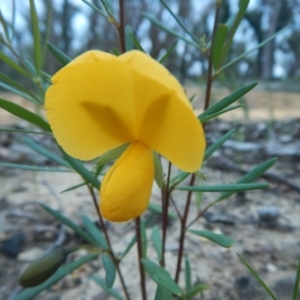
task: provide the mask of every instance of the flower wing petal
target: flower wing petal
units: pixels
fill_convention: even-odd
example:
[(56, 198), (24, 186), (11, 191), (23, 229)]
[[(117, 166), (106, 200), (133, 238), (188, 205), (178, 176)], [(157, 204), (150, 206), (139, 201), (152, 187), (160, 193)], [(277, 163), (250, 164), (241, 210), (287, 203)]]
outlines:
[(65, 67), (55, 74), (52, 79), (53, 83), (46, 92), (46, 101), (45, 101), (47, 116), (54, 134), (58, 142), (65, 150), (69, 154), (79, 159), (88, 160), (100, 155), (113, 148), (132, 140), (135, 129), (135, 112), (131, 76), (128, 65), (112, 55), (101, 51), (89, 51), (78, 57)]
[(194, 172), (201, 166), (206, 145), (204, 132), (201, 124), (195, 115), (189, 101), (186, 96), (180, 84), (168, 71), (168, 70), (146, 54), (136, 51), (131, 51), (119, 57), (127, 62), (131, 68), (137, 119), (137, 128), (139, 128), (138, 139), (167, 158), (178, 167), (183, 170), (189, 172)]
[(102, 181), (100, 192), (100, 209), (103, 216), (110, 221), (121, 222), (135, 218), (142, 214), (147, 208), (151, 193), (154, 175), (153, 151), (141, 142), (133, 142), (125, 151), (110, 169)]

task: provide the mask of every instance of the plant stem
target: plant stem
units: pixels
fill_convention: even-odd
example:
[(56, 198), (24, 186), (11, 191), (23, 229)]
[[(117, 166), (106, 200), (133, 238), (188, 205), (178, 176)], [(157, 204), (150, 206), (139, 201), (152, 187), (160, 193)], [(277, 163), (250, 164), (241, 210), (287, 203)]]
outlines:
[(162, 191), (162, 211), (163, 209), (162, 216), (162, 258), (160, 262), (160, 264), (163, 268), (165, 265), (165, 250), (166, 238), (166, 234), (168, 222), (168, 216), (169, 200), (170, 196), (169, 189), (170, 180), (171, 172), (171, 166), (172, 166), (171, 162), (169, 162), (168, 169), (167, 177), (167, 181), (165, 186)]
[[(212, 85), (214, 78), (212, 75), (213, 68), (212, 57), (212, 50), (215, 44), (215, 36), (219, 18), (220, 9), (221, 1), (216, 1), (215, 17), (212, 36), (212, 43), (210, 51), (208, 68), (207, 81), (205, 99), (204, 107), (204, 111), (209, 107), (210, 101), (211, 91)], [(189, 208), (191, 203), (192, 192), (188, 192), (186, 204), (184, 214), (181, 220), (181, 229), (179, 241), (179, 248), (175, 278), (175, 282), (178, 283), (180, 275), (182, 260), (184, 252), (184, 245), (187, 219), (188, 219)], [(193, 186), (195, 181), (195, 175), (193, 172), (190, 182), (190, 186)], [(205, 131), (205, 124), (202, 125)]]
[[(184, 251), (185, 231), (186, 225), (187, 220), (192, 197), (192, 191), (189, 191), (187, 197), (187, 199), (184, 214), (181, 221), (180, 235), (179, 242), (179, 249), (177, 263), (176, 271), (175, 276), (175, 282), (178, 283), (181, 269), (181, 265)], [(196, 177), (194, 173), (193, 173), (190, 180), (190, 186), (194, 185), (195, 179)]]
[(93, 188), (88, 183), (88, 188), (93, 200), (94, 205), (99, 218), (100, 224), (106, 239), (110, 253), (117, 270), (121, 283), (121, 284), (127, 300), (130, 300), (130, 298), (124, 279), (120, 269), (119, 262), (119, 261), (116, 256), (115, 256), (113, 251), (108, 233), (102, 216), (99, 208), (95, 194)]
[(119, 0), (119, 20), (118, 29), (120, 42), (121, 52), (124, 53), (126, 52), (125, 37), (125, 13), (124, 4), (124, 0)]
[(141, 279), (140, 283), (141, 289), (142, 299), (145, 300), (147, 299), (146, 293), (145, 278), (145, 274), (143, 266), (141, 262), (142, 257), (143, 259), (142, 248), (142, 241), (141, 230), (140, 217), (137, 217), (135, 220), (136, 233), (137, 239), (138, 259), (139, 268), (140, 274), (140, 279)]

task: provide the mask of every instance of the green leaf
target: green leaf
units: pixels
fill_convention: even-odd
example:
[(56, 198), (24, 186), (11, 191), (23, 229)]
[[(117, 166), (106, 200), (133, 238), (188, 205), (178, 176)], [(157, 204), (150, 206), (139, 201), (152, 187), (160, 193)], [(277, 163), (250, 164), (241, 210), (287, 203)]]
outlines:
[[(252, 182), (263, 174), (270, 168), (274, 165), (277, 160), (277, 158), (272, 158), (258, 165), (245, 175), (238, 180), (237, 183), (238, 184), (247, 184)], [(224, 193), (220, 195), (220, 197), (216, 200), (217, 202), (221, 201), (226, 198), (227, 198), (233, 194), (235, 192), (227, 192), (229, 193)]]
[(80, 187), (87, 185), (86, 181), (85, 183), (84, 181), (83, 183), (73, 186), (64, 190), (60, 192), (60, 194), (73, 190), (74, 190)]
[(298, 293), (300, 282), (300, 257), (299, 259), (297, 269), (295, 280), (293, 293), (293, 297), (292, 300), (296, 300), (300, 298), (298, 298)]
[(44, 204), (40, 203), (40, 206), (51, 215), (56, 219), (65, 225), (70, 228), (84, 239), (91, 244), (95, 246), (98, 246), (96, 242), (83, 230), (82, 230), (80, 226), (77, 225), (72, 221), (61, 214), (57, 211)]
[(220, 138), (213, 144), (208, 148), (206, 149), (204, 157), (204, 161), (208, 159), (211, 155), (223, 145), (225, 141), (229, 139), (235, 131), (235, 129), (232, 129)]
[(52, 167), (41, 167), (37, 166), (20, 164), (10, 163), (1, 163), (0, 161), (0, 166), (5, 167), (12, 168), (21, 169), (29, 171), (48, 172), (73, 172), (69, 169), (65, 169)]
[(239, 89), (228, 96), (219, 101), (215, 104), (210, 107), (206, 110), (200, 115), (197, 117), (201, 120), (210, 115), (217, 113), (221, 111), (246, 94), (255, 87), (258, 83), (259, 82), (254, 82), (252, 83), (247, 85)]
[(61, 157), (52, 152), (40, 145), (39, 145), (32, 140), (32, 139), (25, 137), (23, 140), (27, 145), (38, 153), (45, 157), (46, 157), (55, 162), (66, 167), (70, 168), (70, 165)]
[(153, 152), (154, 166), (155, 171), (154, 176), (156, 182), (159, 187), (162, 188), (164, 182), (163, 180), (164, 178), (163, 169), (159, 155), (155, 152)]
[(196, 95), (195, 93), (194, 95), (192, 95), (189, 99), (189, 100), (191, 103), (194, 99)]
[[(151, 203), (149, 203), (148, 208), (150, 210), (156, 213), (161, 214), (162, 214), (162, 210), (161, 206)], [(177, 218), (176, 214), (172, 213), (173, 212), (168, 212), (168, 217)]]
[(209, 289), (209, 286), (201, 284), (198, 285), (191, 289), (180, 298), (185, 299), (193, 299), (190, 297), (193, 297), (200, 293), (202, 293), (204, 291)]
[(87, 181), (88, 183), (92, 184), (95, 188), (99, 190), (100, 188), (100, 184), (99, 180), (95, 177), (93, 173), (88, 170), (83, 164), (82, 162), (70, 156), (61, 148), (61, 150), (64, 155), (65, 159), (72, 167), (75, 171), (81, 175), (83, 179)]
[(41, 42), (40, 31), (38, 22), (38, 18), (34, 0), (29, 0), (30, 2), (30, 12), (32, 25), (34, 42), (34, 53), (36, 72), (36, 76), (40, 76), (42, 65), (42, 55)]
[(169, 57), (173, 52), (177, 45), (178, 41), (177, 39), (166, 52), (158, 61), (159, 61), (159, 63), (163, 64), (168, 57), (169, 59)]
[(60, 268), (56, 273), (43, 283), (40, 285), (36, 287), (26, 289), (22, 291), (14, 297), (14, 300), (30, 300), (37, 295), (50, 287), (55, 284), (66, 276), (71, 273), (75, 270), (79, 268), (83, 265), (97, 258), (98, 254), (89, 254), (67, 265)]
[(95, 11), (104, 17), (107, 18), (107, 15), (102, 11), (100, 11), (102, 10), (91, 3), (87, 2), (89, 1), (83, 0), (81, 1), (83, 2), (89, 6)]
[(129, 35), (134, 33), (132, 33), (132, 29), (131, 26), (127, 25), (125, 28), (125, 39), (126, 51), (129, 51), (134, 49), (134, 45), (132, 39), (133, 38)]
[(199, 178), (204, 181), (206, 181), (206, 179), (204, 175), (198, 170), (197, 171), (193, 173)]
[(143, 265), (145, 270), (154, 282), (155, 282), (162, 287), (166, 289), (172, 293), (178, 296), (182, 294), (181, 290), (177, 284), (171, 277), (169, 273), (163, 268), (159, 266), (155, 263), (151, 261), (146, 259), (142, 259), (141, 261)]
[(198, 39), (192, 35), (191, 31), (189, 31), (178, 17), (178, 15), (174, 13), (173, 12), (169, 6), (164, 2), (166, 1), (160, 0), (161, 4), (162, 3), (172, 16), (180, 27), (189, 35), (196, 44), (198, 44)]
[(228, 35), (228, 39), (224, 47), (221, 59), (220, 59), (222, 63), (224, 61), (227, 55), (229, 50), (232, 43), (232, 41), (237, 29), (241, 22), (245, 14), (250, 1), (251, 0), (240, 0), (239, 3), (239, 10), (235, 18), (235, 19), (230, 27), (229, 33)]
[(106, 276), (105, 277), (105, 281), (107, 288), (111, 288), (113, 286), (116, 276), (116, 267), (110, 255), (106, 253), (103, 253), (102, 256), (102, 261)]
[(166, 26), (151, 15), (147, 13), (142, 13), (143, 16), (149, 20), (155, 25), (164, 31), (194, 46), (198, 48), (200, 48), (200, 45), (192, 40), (186, 38), (178, 33), (177, 31), (173, 30)]
[(158, 260), (161, 261), (162, 257), (162, 240), (158, 226), (155, 225), (152, 230), (151, 237), (151, 238), (153, 245), (158, 257)]
[(105, 281), (97, 276), (93, 276), (95, 275), (91, 276), (91, 279), (95, 281), (99, 286), (101, 286), (104, 291), (114, 298), (118, 300), (123, 300), (123, 298), (116, 289), (110, 288), (107, 287)]
[(39, 102), (39, 100), (31, 93), (26, 89), (25, 90), (24, 86), (18, 83), (9, 77), (2, 73), (0, 73), (0, 80), (4, 81), (12, 87), (17, 90), (21, 93), (27, 94), (29, 98), (33, 100), (32, 102), (36, 103), (37, 105)]
[(20, 91), (16, 89), (9, 85), (2, 82), (0, 82), (0, 87), (8, 91), (18, 95), (27, 100), (35, 104), (40, 105), (41, 103), (42, 102), (38, 102), (35, 98), (33, 98), (27, 94)]
[(233, 246), (234, 245), (234, 241), (228, 237), (225, 237), (227, 236), (221, 234), (217, 234), (213, 232), (209, 231), (206, 231), (196, 230), (191, 229), (187, 231), (196, 235), (203, 237), (217, 244), (222, 247), (229, 248)]
[(31, 78), (32, 77), (30, 73), (26, 70), (11, 59), (2, 52), (0, 50), (0, 60), (4, 61), (4, 62), (17, 71), (23, 75), (29, 78)]
[(192, 191), (199, 192), (230, 192), (234, 193), (238, 191), (242, 191), (251, 190), (261, 189), (269, 187), (270, 185), (266, 183), (236, 183), (238, 184), (218, 185), (213, 185), (193, 186), (187, 186), (177, 187), (178, 190)]
[[(190, 263), (189, 259), (186, 256), (185, 261), (185, 287), (186, 293), (189, 292), (192, 288), (192, 275)], [(187, 296), (185, 296), (186, 300), (191, 300), (191, 297)]]
[(277, 300), (276, 296), (273, 293), (264, 282), (259, 276), (255, 270), (251, 267), (241, 255), (237, 254), (240, 259), (248, 269), (251, 273), (257, 280), (260, 284), (265, 290), (268, 294), (273, 300)]
[(146, 226), (145, 221), (141, 220), (140, 223), (141, 238), (142, 252), (142, 258), (147, 258), (147, 243)]
[(133, 43), (136, 47), (137, 49), (145, 53), (147, 52), (143, 49), (143, 48), (138, 40), (133, 34), (134, 33), (130, 32), (128, 34), (130, 38), (131, 38)]
[(166, 289), (159, 285), (157, 285), (157, 287), (154, 300), (172, 300), (172, 293)]
[(50, 125), (40, 117), (39, 116), (24, 108), (18, 105), (6, 100), (0, 98), (0, 107), (14, 115), (20, 118), (36, 125), (47, 131), (51, 131)]
[(129, 144), (130, 143), (126, 143), (107, 152), (100, 156), (97, 160), (96, 165), (97, 167), (100, 166), (104, 165), (119, 158), (124, 151), (125, 151)]
[(216, 30), (216, 32), (214, 42), (214, 46), (212, 50), (212, 60), (215, 71), (219, 68), (222, 62), (221, 59), (223, 49), (226, 39), (228, 31), (228, 27), (226, 25), (222, 24), (218, 24)]
[(208, 121), (221, 115), (233, 110), (240, 108), (244, 106), (243, 104), (239, 104), (239, 105), (232, 106), (226, 109), (220, 111), (211, 115), (209, 115), (206, 117), (200, 120), (202, 124), (207, 122)]
[(82, 215), (82, 220), (85, 227), (87, 231), (94, 241), (95, 242), (103, 249), (108, 249), (107, 241), (106, 240), (100, 229), (85, 215)]
[(47, 132), (37, 131), (26, 130), (11, 128), (1, 128), (0, 126), (0, 131), (7, 132), (18, 132), (26, 134), (38, 134), (52, 136), (52, 134)]
[(50, 42), (47, 42), (47, 46), (52, 55), (58, 60), (56, 61), (58, 61), (64, 65), (66, 65), (72, 60), (69, 56), (64, 53)]

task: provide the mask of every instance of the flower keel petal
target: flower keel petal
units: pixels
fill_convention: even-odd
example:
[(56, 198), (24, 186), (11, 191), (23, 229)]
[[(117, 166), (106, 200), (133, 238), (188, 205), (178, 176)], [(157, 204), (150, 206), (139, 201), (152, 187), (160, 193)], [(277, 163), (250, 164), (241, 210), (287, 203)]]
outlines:
[(132, 143), (115, 163), (105, 176), (102, 182), (100, 193), (101, 202), (100, 203), (100, 209), (103, 216), (110, 221), (121, 222), (135, 218), (142, 214), (146, 209), (150, 198), (154, 175), (153, 152), (150, 148), (140, 142), (137, 141)]

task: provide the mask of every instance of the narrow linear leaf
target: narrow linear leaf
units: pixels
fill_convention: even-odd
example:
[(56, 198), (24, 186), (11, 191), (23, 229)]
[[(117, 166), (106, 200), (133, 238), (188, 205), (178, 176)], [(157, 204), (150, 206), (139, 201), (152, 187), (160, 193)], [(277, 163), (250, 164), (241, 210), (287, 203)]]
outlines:
[(299, 299), (298, 296), (300, 281), (300, 257), (299, 259), (297, 269), (295, 280), (293, 292), (293, 296), (292, 300), (296, 300)]
[(189, 99), (190, 103), (191, 102), (195, 99), (196, 95), (195, 93), (194, 95), (192, 95)]
[(164, 31), (194, 46), (198, 48), (200, 48), (200, 45), (192, 40), (188, 39), (181, 35), (177, 32), (167, 27), (162, 23), (156, 19), (156, 18), (151, 15), (147, 13), (142, 13), (143, 16), (149, 20), (155, 25)]
[(37, 166), (20, 164), (10, 163), (1, 163), (0, 161), (0, 166), (4, 167), (20, 169), (29, 171), (48, 172), (72, 172), (72, 170), (68, 169), (57, 168), (53, 167), (41, 167)]
[(125, 150), (128, 147), (129, 143), (126, 143), (107, 152), (100, 156), (97, 160), (96, 165), (97, 167), (100, 166), (104, 165), (119, 158), (121, 155)]
[(2, 99), (0, 99), (0, 107), (14, 115), (20, 118), (38, 126), (47, 131), (51, 131), (50, 125), (40, 117), (39, 116), (24, 108), (18, 105), (6, 100)]
[(189, 35), (196, 44), (198, 44), (198, 39), (195, 37), (193, 35), (185, 26), (181, 20), (179, 19), (177, 14), (175, 14), (167, 4), (165, 1), (161, 0), (160, 1), (163, 5), (169, 12), (180, 27)]
[(73, 190), (74, 190), (80, 187), (87, 185), (87, 183), (85, 182), (80, 184), (79, 184), (71, 187), (60, 192), (60, 194)]
[(221, 234), (217, 234), (213, 232), (209, 231), (206, 231), (196, 230), (191, 229), (187, 231), (196, 235), (203, 237), (217, 244), (222, 247), (229, 248), (233, 246), (234, 245), (234, 241), (230, 238), (226, 236)]
[(178, 190), (192, 191), (199, 192), (234, 192), (232, 193), (239, 191), (252, 190), (261, 189), (269, 187), (270, 185), (266, 183), (240, 183), (240, 184), (220, 185), (214, 185), (194, 186), (187, 186), (177, 187)]
[(200, 120), (202, 124), (207, 122), (208, 121), (217, 117), (230, 111), (240, 108), (244, 106), (243, 104), (239, 104), (239, 105), (232, 106), (226, 109), (220, 111), (211, 115), (209, 115), (206, 117)]
[(118, 300), (124, 300), (124, 299), (119, 293), (116, 289), (110, 288), (107, 287), (105, 281), (97, 276), (93, 276), (95, 275), (91, 276), (91, 279), (95, 281), (104, 291), (114, 298)]
[(38, 102), (36, 98), (33, 98), (27, 94), (9, 85), (2, 82), (0, 82), (0, 87), (8, 91), (13, 93), (14, 94), (18, 95), (27, 100), (35, 104), (40, 105), (41, 103), (39, 100)]
[(11, 128), (1, 128), (0, 126), (0, 131), (7, 132), (18, 132), (26, 134), (36, 134), (52, 136), (52, 134), (48, 132), (36, 131), (26, 130)]
[(251, 273), (257, 280), (260, 284), (265, 290), (268, 294), (273, 300), (277, 300), (276, 296), (273, 293), (260, 277), (257, 272), (253, 269), (241, 255), (237, 254), (240, 259), (248, 269)]
[(197, 171), (193, 173), (199, 178), (204, 181), (206, 181), (206, 179), (204, 175), (198, 170)]
[(223, 48), (225, 43), (228, 31), (228, 27), (226, 25), (222, 24), (218, 24), (216, 30), (216, 32), (214, 42), (214, 46), (212, 50), (212, 59), (213, 65), (215, 70), (218, 70), (222, 62), (221, 60)]
[(105, 281), (107, 288), (111, 288), (113, 286), (116, 276), (116, 267), (110, 255), (106, 253), (103, 253), (102, 256), (102, 261), (106, 276), (105, 277)]
[(5, 63), (23, 75), (29, 78), (31, 78), (32, 77), (30, 73), (26, 70), (11, 59), (2, 52), (0, 50), (0, 60), (4, 61)]
[(202, 293), (204, 291), (209, 289), (209, 286), (201, 284), (198, 285), (193, 288), (188, 292), (183, 295), (182, 296), (183, 299), (193, 299), (190, 297), (193, 297), (200, 293)]
[(69, 56), (64, 53), (50, 42), (47, 42), (47, 46), (52, 55), (58, 60), (56, 61), (58, 61), (64, 65), (66, 65), (72, 60)]
[(100, 188), (100, 184), (99, 180), (95, 177), (93, 173), (88, 170), (83, 164), (82, 162), (70, 156), (61, 148), (61, 150), (64, 155), (65, 159), (72, 167), (75, 171), (81, 175), (83, 179), (85, 179), (88, 183), (92, 184), (95, 188), (99, 190)]
[(134, 33), (132, 33), (132, 29), (131, 26), (127, 25), (125, 28), (125, 41), (126, 51), (129, 51), (134, 49), (134, 45), (132, 39), (133, 38), (129, 35)]
[(102, 11), (100, 11), (102, 10), (91, 3), (87, 2), (89, 1), (83, 0), (81, 1), (83, 2), (89, 6), (95, 11), (104, 17), (107, 18), (107, 15)]
[(204, 161), (208, 159), (211, 155), (223, 145), (225, 141), (229, 139), (235, 131), (235, 129), (232, 129), (220, 138), (213, 144), (208, 148), (206, 149), (204, 157)]
[(192, 288), (192, 275), (190, 263), (189, 259), (186, 256), (185, 261), (185, 271), (184, 269), (185, 275), (185, 292), (186, 290), (185, 296), (186, 300), (191, 300), (191, 298), (190, 296), (186, 296), (186, 292), (187, 294)]
[(14, 297), (14, 300), (30, 300), (37, 295), (50, 287), (55, 284), (66, 276), (71, 273), (75, 270), (79, 268), (83, 265), (97, 258), (98, 254), (89, 254), (67, 265), (62, 267), (51, 277), (43, 283), (40, 285), (36, 287), (26, 289), (22, 291)]
[(104, 249), (108, 249), (107, 241), (106, 240), (100, 229), (85, 215), (82, 215), (82, 220), (84, 225), (86, 229), (89, 234), (93, 239), (100, 247)]
[(143, 48), (138, 40), (133, 34), (134, 33), (130, 32), (128, 34), (130, 38), (131, 38), (133, 43), (137, 49), (145, 53), (147, 52), (143, 49)]
[(154, 300), (172, 300), (172, 293), (168, 290), (159, 285), (157, 285), (157, 287)]
[(178, 43), (178, 40), (176, 40), (166, 52), (158, 61), (159, 61), (159, 63), (163, 64), (166, 60), (167, 59), (168, 59), (171, 54), (172, 54)]
[(157, 184), (160, 188), (162, 188), (164, 181), (164, 177), (162, 164), (158, 154), (155, 152), (153, 152), (154, 168), (155, 172), (154, 173), (154, 177)]
[(31, 98), (29, 99), (33, 99), (35, 103), (39, 103), (39, 100), (35, 98), (35, 96), (26, 89), (25, 90), (24, 86), (18, 83), (9, 77), (2, 73), (0, 73), (0, 80), (4, 81), (5, 82), (9, 85), (15, 89), (19, 90), (22, 93), (26, 94)]
[[(162, 214), (162, 210), (161, 206), (151, 203), (149, 203), (148, 208), (150, 210), (156, 213), (161, 214)], [(177, 218), (177, 215), (171, 212), (168, 212), (168, 216), (173, 218)]]
[(55, 162), (66, 167), (70, 168), (70, 165), (61, 157), (52, 152), (40, 145), (39, 145), (32, 140), (32, 139), (25, 137), (23, 140), (27, 145), (38, 153), (45, 157), (46, 157)]
[(254, 82), (252, 83), (247, 85), (241, 88), (229, 95), (210, 107), (197, 117), (201, 120), (210, 115), (217, 113), (221, 111), (243, 96), (255, 87), (258, 83), (259, 82)]
[[(249, 172), (242, 177), (237, 181), (237, 184), (243, 184), (250, 183), (261, 176), (263, 174), (270, 168), (274, 165), (277, 160), (277, 158), (273, 158), (268, 160), (267, 161), (262, 163), (255, 167)], [(221, 201), (226, 198), (227, 198), (233, 194), (235, 192), (230, 192), (222, 194), (220, 196), (216, 201), (218, 202)]]
[(40, 206), (51, 215), (56, 219), (65, 225), (70, 228), (84, 239), (91, 244), (95, 246), (98, 246), (96, 242), (83, 230), (79, 226), (69, 219), (67, 218), (57, 211), (44, 204), (40, 203)]
[(41, 71), (42, 65), (42, 55), (41, 42), (40, 31), (39, 26), (37, 13), (34, 0), (29, 0), (30, 2), (30, 12), (32, 25), (34, 42), (34, 54), (36, 71), (36, 75), (39, 76)]
[(141, 261), (143, 265), (145, 270), (154, 282), (155, 282), (162, 287), (166, 289), (172, 293), (178, 296), (182, 294), (181, 290), (177, 284), (171, 277), (169, 273), (163, 268), (159, 266), (155, 263), (151, 261), (146, 259), (142, 259)]
[(158, 226), (155, 225), (152, 230), (151, 236), (151, 240), (153, 244), (155, 250), (157, 254), (158, 260), (161, 261), (162, 257), (162, 239), (159, 230)]

